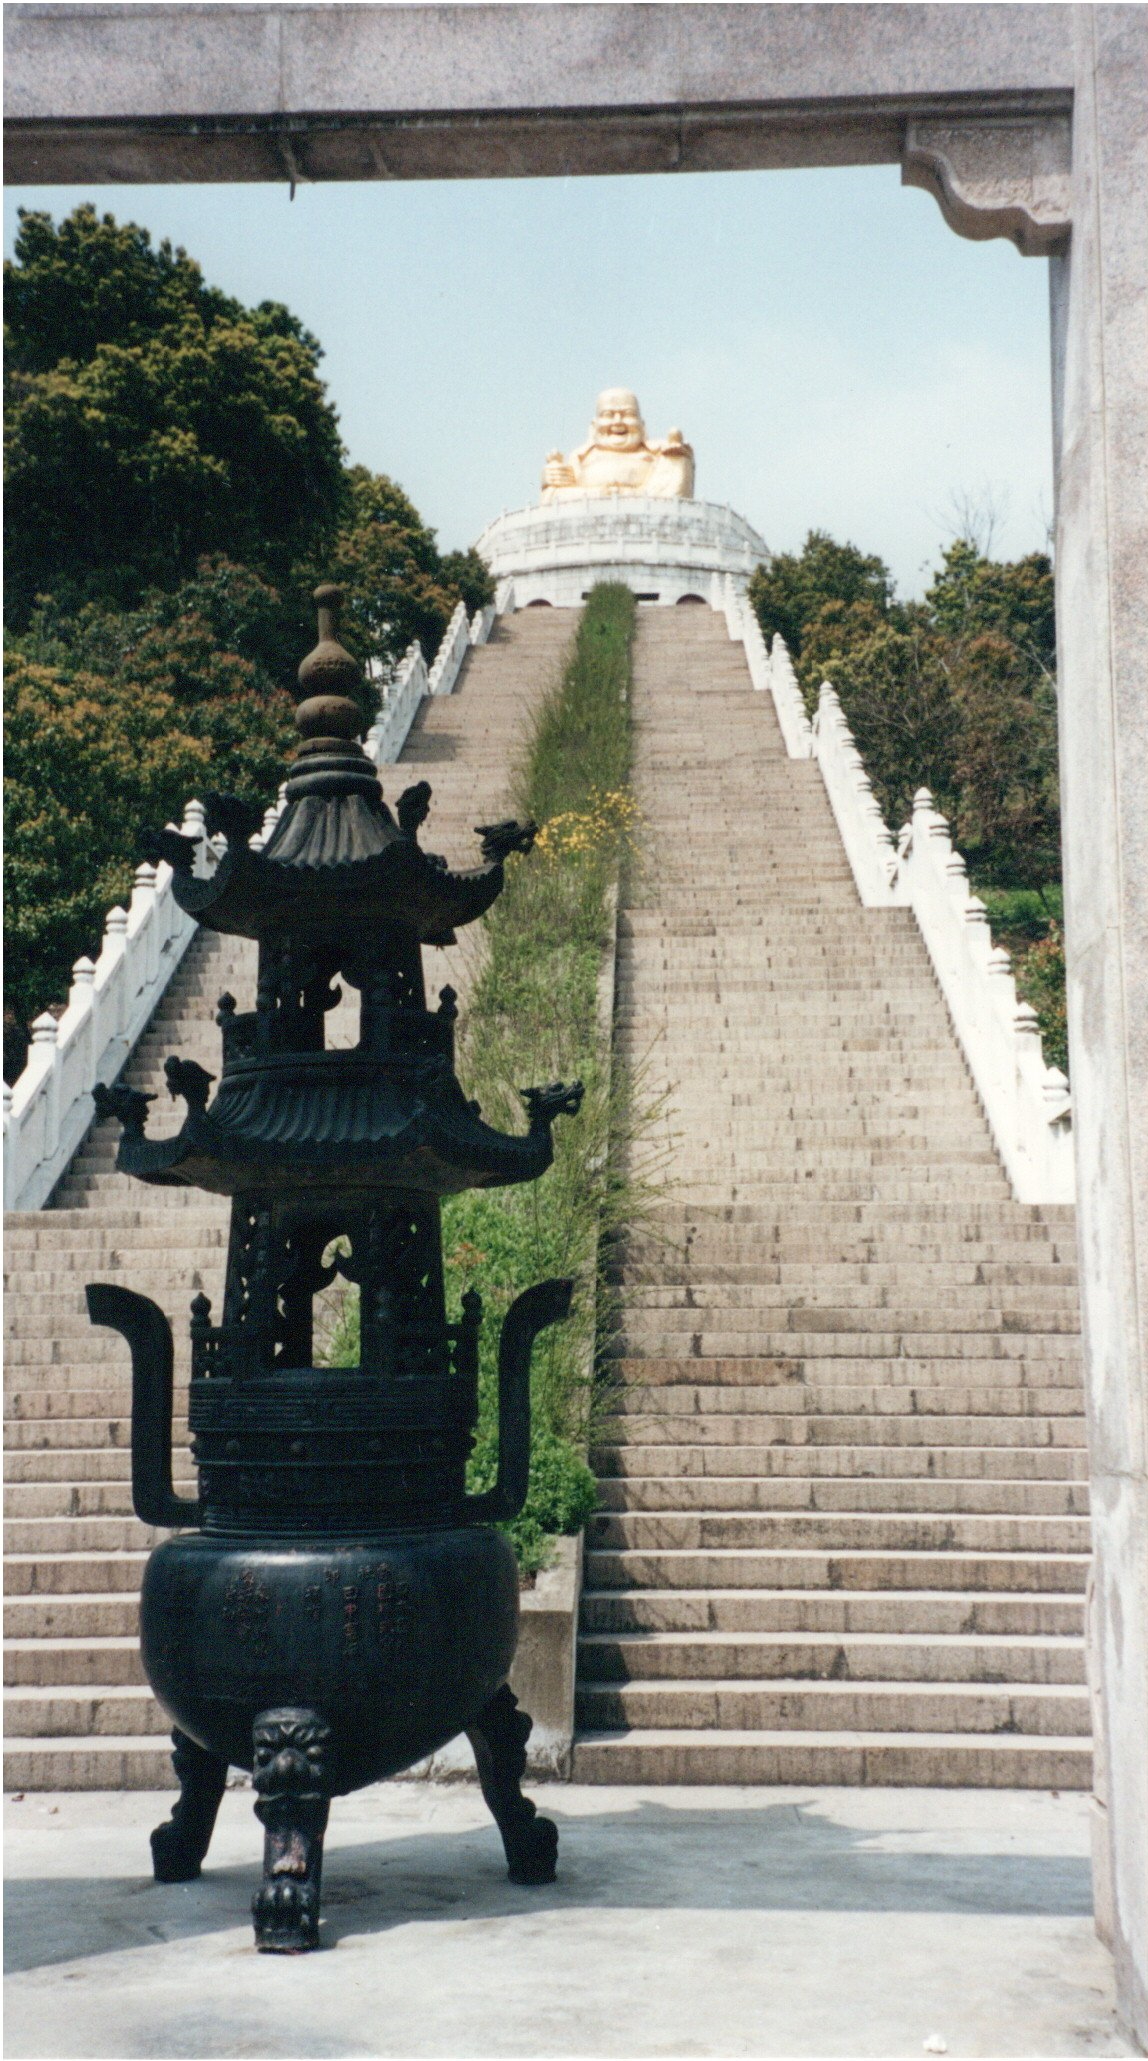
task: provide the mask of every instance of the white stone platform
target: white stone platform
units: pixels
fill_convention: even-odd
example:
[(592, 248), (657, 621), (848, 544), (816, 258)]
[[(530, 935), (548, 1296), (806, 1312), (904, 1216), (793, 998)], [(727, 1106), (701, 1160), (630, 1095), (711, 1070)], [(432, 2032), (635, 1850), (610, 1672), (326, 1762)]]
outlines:
[(623, 495), (570, 495), (556, 501), (503, 513), (483, 531), (475, 546), (499, 582), (512, 578), (516, 608), (544, 601), (553, 606), (579, 606), (594, 583), (614, 579), (630, 585), (640, 600), (670, 604), (691, 599), (712, 602), (712, 582), (728, 574), (743, 589), (756, 567), (771, 556), (764, 540), (745, 519), (726, 506), (702, 501)]
[(201, 2057), (485, 2057), (729, 2057), (1116, 2056), (1134, 2053), (1114, 2022), (1112, 1963), (1092, 1930), (1086, 1799), (999, 1791), (534, 1787), (535, 1799), (560, 1825), (559, 1878), (550, 1888), (509, 1885), (497, 1835), (475, 1786), (389, 1785), (335, 1801), (324, 1861), (322, 1952), (288, 1959), (254, 1953), (248, 1907), (260, 1871), (262, 1838), (248, 1790), (229, 1790), (202, 1879), (162, 1888), (150, 1880), (147, 1831), (169, 1811), (171, 1794), (43, 1794), (5, 1803), (7, 1973), (5, 2050), (10, 2061)]

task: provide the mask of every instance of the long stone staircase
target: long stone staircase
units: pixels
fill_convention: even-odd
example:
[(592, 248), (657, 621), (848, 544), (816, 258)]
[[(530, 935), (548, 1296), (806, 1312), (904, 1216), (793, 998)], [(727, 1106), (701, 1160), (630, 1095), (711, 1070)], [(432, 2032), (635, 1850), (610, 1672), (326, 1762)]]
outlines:
[(650, 861), (621, 920), (617, 1028), (621, 1049), (644, 1066), (646, 1092), (669, 1091), (670, 1113), (651, 1150), (672, 1141), (675, 1182), (655, 1227), (631, 1236), (625, 1256), (618, 1396), (594, 1454), (604, 1509), (591, 1521), (581, 1625), (575, 1778), (594, 1782), (854, 1782), (1087, 1787), (1091, 1764), (1081, 1622), (1089, 1543), (1072, 1211), (1014, 1203), (910, 911), (861, 908), (815, 763), (787, 759), (769, 697), (752, 692), (742, 652), (709, 610), (643, 610), (635, 658), (636, 790), (649, 825)]
[[(50, 1210), (8, 1216), (6, 1227), (5, 1788), (164, 1787), (171, 1782), (168, 1726), (141, 1673), (137, 1638), (139, 1581), (153, 1536), (133, 1517), (130, 1496), (130, 1371), (124, 1341), (88, 1323), (82, 1288), (88, 1280), (117, 1281), (156, 1298), (172, 1320), (176, 1343), (176, 1473), (188, 1493), (193, 1473), (186, 1448), (187, 1314), (190, 1298), (201, 1289), (216, 1302), (222, 1293), (227, 1231), (227, 1205), (194, 1190), (147, 1188), (114, 1172), (117, 1126), (96, 1126), (60, 1185)], [(423, 842), (463, 865), (477, 860), (473, 826), (505, 813), (507, 778), (531, 710), (557, 668), (576, 621), (574, 610), (538, 610), (499, 620), (490, 643), (469, 653), (455, 695), (425, 703), (399, 763), (383, 781), (390, 802), (411, 781), (427, 777), (435, 792)], [(180, 1112), (168, 1097), (161, 1064), (174, 1051), (218, 1071), (217, 997), (228, 988), (245, 1008), (254, 1005), (254, 946), (203, 934), (191, 945), (127, 1071), (132, 1083), (157, 1095), (148, 1132), (159, 1136), (178, 1127)], [(455, 950), (426, 953), (428, 990), (448, 981), (464, 996), (474, 943), (465, 937)], [(331, 1043), (355, 1042), (358, 1013), (346, 1004), (327, 1019)]]

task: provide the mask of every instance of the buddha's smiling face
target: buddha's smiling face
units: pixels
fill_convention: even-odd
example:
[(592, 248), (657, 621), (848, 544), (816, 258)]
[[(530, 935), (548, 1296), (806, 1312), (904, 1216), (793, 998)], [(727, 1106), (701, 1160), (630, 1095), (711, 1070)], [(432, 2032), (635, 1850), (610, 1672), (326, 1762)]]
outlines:
[(632, 451), (644, 447), (645, 433), (636, 398), (632, 392), (622, 389), (608, 389), (599, 394), (594, 425), (595, 442), (612, 451)]

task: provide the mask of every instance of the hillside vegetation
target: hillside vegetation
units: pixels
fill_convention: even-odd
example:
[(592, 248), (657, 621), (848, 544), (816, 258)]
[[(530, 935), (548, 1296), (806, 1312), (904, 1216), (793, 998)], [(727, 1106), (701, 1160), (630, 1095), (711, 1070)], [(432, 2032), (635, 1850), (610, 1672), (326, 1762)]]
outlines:
[(347, 591), (343, 634), (357, 657), (392, 665), (416, 636), (430, 661), (460, 597), (471, 611), (493, 597), (491, 577), (473, 552), (443, 554), (410, 500), (392, 480), (346, 461), (336, 414), (320, 376), (321, 346), (282, 305), (248, 307), (207, 285), (192, 258), (85, 205), (57, 225), (48, 214), (22, 212), (14, 260), (6, 265), (5, 520), (6, 773), (5, 1078), (21, 1069), (29, 1018), (66, 998), (73, 961), (99, 949), (104, 912), (129, 893), (141, 829), (178, 816), (187, 797), (206, 786), (272, 800), (293, 735), (289, 682), (315, 637), (311, 590), (321, 578), (338, 577)]

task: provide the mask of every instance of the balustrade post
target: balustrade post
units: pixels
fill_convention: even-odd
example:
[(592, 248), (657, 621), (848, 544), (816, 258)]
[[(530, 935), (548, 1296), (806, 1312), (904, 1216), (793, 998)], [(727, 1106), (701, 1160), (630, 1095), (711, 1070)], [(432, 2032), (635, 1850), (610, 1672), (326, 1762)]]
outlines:
[(117, 1037), (125, 1033), (127, 1021), (127, 1001), (124, 963), (127, 947), (128, 913), (123, 907), (116, 905), (106, 914), (105, 933), (100, 958), (106, 968), (102, 986), (110, 1033)]
[(966, 861), (961, 853), (953, 849), (945, 863), (944, 870), (950, 894), (955, 904), (961, 909), (965, 906), (969, 898), (969, 887)]
[(203, 803), (192, 797), (185, 805), (184, 816), (180, 827), (181, 835), (197, 841), (198, 849), (193, 862), (192, 870), (195, 877), (204, 878), (209, 870), (206, 864), (206, 813)]
[(38, 1069), (43, 1083), (40, 1126), (40, 1158), (50, 1161), (59, 1143), (59, 1086), (57, 1057), (58, 1021), (50, 1012), (44, 1012), (32, 1022), (30, 1062), (39, 1061)]
[(140, 992), (152, 985), (158, 971), (158, 949), (157, 926), (154, 920), (157, 875), (154, 867), (145, 862), (136, 868), (129, 914), (129, 931), (133, 937), (136, 966), (135, 991)]
[(1011, 956), (1004, 947), (998, 946), (990, 950), (986, 963), (986, 970), (994, 984), (993, 992), (995, 1005), (1005, 1021), (1015, 1021), (1017, 1008), (1016, 987), (1012, 972)]
[(81, 956), (75, 963), (72, 970), (72, 979), (69, 996), (69, 1009), (91, 1008), (96, 971), (93, 961), (85, 956)]
[(21, 1133), (16, 1126), (13, 1115), (13, 1088), (5, 1081), (3, 1085), (3, 1131), (4, 1143), (3, 1168), (4, 1208), (9, 1211), (17, 1206), (21, 1174), (20, 1156)]
[(1068, 1077), (1058, 1068), (1049, 1066), (1045, 1073), (1042, 1096), (1045, 1114), (1046, 1164), (1049, 1170), (1049, 1200), (1072, 1204), (1075, 1200), (1075, 1153)]
[(931, 791), (923, 786), (914, 792), (912, 803), (912, 820), (915, 845), (919, 834), (920, 840), (920, 852), (923, 857), (934, 809), (934, 799)]
[(1051, 1151), (1044, 1093), (1046, 1069), (1044, 1064), (1039, 1020), (1036, 1010), (1026, 1002), (1019, 1002), (1013, 1014), (1014, 1039), (1018, 1085), (1018, 1141), (1032, 1167), (1035, 1181), (1035, 1193), (1047, 1194), (1050, 1171)]
[(966, 939), (975, 964), (982, 968), (986, 967), (991, 950), (991, 935), (986, 906), (977, 896), (970, 895), (964, 905), (963, 912)]

